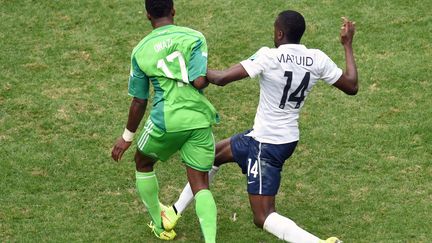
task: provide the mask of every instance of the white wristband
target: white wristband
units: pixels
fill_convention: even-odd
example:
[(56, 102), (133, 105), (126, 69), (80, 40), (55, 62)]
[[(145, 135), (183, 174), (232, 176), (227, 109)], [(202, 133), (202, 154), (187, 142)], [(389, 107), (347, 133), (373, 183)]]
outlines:
[(132, 142), (133, 140), (133, 138), (135, 134), (136, 133), (130, 132), (126, 127), (123, 133), (122, 138), (127, 142)]

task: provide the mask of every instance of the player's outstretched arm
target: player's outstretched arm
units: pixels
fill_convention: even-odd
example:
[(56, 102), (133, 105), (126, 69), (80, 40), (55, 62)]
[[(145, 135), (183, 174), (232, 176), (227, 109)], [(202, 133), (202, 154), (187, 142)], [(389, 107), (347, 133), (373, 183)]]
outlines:
[(112, 150), (112, 157), (115, 161), (119, 161), (124, 153), (129, 147), (131, 144), (133, 135), (136, 131), (145, 113), (146, 108), (147, 104), (147, 99), (141, 99), (134, 97), (132, 100), (129, 110), (128, 120), (125, 131), (122, 136), (118, 138)]
[(350, 21), (345, 17), (343, 17), (343, 24), (341, 28), (340, 37), (341, 43), (344, 47), (346, 63), (346, 68), (344, 72), (337, 82), (333, 84), (336, 87), (344, 92), (349, 95), (353, 95), (357, 94), (358, 90), (358, 77), (356, 65), (353, 50), (352, 44), (355, 31), (355, 22)]
[(241, 64), (237, 64), (227, 69), (222, 71), (212, 70), (208, 70), (207, 74), (207, 78), (210, 83), (220, 86), (223, 86), (231, 82), (243, 79), (244, 78), (249, 77), (249, 75)]

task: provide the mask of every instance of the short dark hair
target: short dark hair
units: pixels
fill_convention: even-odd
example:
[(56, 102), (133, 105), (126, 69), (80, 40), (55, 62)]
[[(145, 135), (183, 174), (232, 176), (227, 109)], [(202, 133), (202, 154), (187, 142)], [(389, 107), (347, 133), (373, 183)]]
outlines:
[(285, 34), (288, 41), (292, 43), (300, 43), (300, 41), (305, 31), (306, 27), (305, 20), (303, 16), (298, 12), (291, 10), (287, 10), (280, 13), (277, 18), (278, 26), (284, 33)]
[(145, 7), (147, 12), (151, 17), (156, 18), (166, 17), (170, 15), (173, 8), (173, 0), (145, 0)]

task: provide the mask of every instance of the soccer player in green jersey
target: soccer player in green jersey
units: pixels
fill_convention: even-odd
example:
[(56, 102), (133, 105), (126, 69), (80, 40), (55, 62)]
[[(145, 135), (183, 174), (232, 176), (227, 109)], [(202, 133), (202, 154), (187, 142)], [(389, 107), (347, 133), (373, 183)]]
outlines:
[(215, 242), (216, 234), (216, 206), (212, 195), (208, 188), (208, 171), (212, 168), (215, 147), (211, 126), (219, 120), (215, 109), (202, 93), (201, 89), (205, 88), (208, 84), (205, 77), (207, 70), (207, 46), (205, 38), (200, 32), (184, 27), (174, 25), (174, 17), (175, 13), (172, 0), (146, 0), (145, 5), (147, 12), (147, 17), (150, 21), (154, 30), (149, 34), (134, 48), (131, 58), (131, 69), (129, 81), (129, 95), (133, 96), (132, 102), (130, 106), (128, 120), (123, 134), (117, 141), (112, 151), (112, 157), (115, 161), (119, 161), (124, 153), (130, 146), (134, 135), (142, 119), (146, 109), (150, 83), (154, 86), (154, 93), (152, 109), (137, 144), (137, 150), (135, 155), (136, 169), (136, 185), (139, 196), (145, 205), (152, 218), (150, 226), (157, 237), (164, 240), (173, 240), (176, 234), (172, 229), (165, 229), (162, 222), (161, 206), (158, 197), (158, 182), (152, 166), (159, 160), (166, 161), (175, 151), (180, 151), (181, 157), (186, 166), (188, 180), (192, 189), (196, 203), (196, 213), (199, 219), (205, 242)]

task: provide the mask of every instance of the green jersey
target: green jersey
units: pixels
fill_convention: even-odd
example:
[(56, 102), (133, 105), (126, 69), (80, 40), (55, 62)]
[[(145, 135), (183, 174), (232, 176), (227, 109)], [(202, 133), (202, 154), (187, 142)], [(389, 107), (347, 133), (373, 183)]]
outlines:
[(148, 99), (149, 95), (149, 85), (151, 82), (154, 88), (153, 107), (150, 114), (150, 118), (155, 125), (166, 132), (175, 132), (208, 127), (217, 122), (218, 118), (217, 112), (210, 102), (206, 99), (202, 92), (194, 87), (191, 82), (201, 76), (205, 76), (207, 71), (207, 46), (205, 38), (200, 32), (184, 27), (172, 25), (168, 25), (155, 29), (148, 35), (134, 48), (131, 58), (131, 71), (129, 81), (129, 94), (140, 99)]

